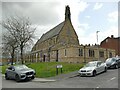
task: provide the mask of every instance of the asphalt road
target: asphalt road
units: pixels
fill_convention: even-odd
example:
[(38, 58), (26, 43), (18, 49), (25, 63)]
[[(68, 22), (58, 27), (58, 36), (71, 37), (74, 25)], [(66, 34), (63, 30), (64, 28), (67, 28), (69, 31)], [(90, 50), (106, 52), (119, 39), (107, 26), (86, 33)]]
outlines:
[(108, 70), (106, 73), (102, 73), (98, 75), (95, 77), (82, 77), (75, 75), (77, 76), (69, 78), (58, 80), (60, 81), (50, 82), (35, 82), (31, 81), (27, 82), (21, 82), (17, 83), (16, 81), (12, 80), (4, 80), (6, 79), (2, 78), (2, 88), (118, 88), (118, 69), (110, 69), (112, 70)]

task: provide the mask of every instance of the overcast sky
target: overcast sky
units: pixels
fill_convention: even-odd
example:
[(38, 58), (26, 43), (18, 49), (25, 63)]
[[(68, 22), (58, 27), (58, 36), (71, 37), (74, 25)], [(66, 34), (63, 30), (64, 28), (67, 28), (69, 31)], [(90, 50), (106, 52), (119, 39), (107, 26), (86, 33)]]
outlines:
[(77, 34), (78, 35), (80, 44), (93, 44), (97, 43), (96, 35), (96, 31), (100, 31), (98, 34), (98, 43), (99, 43), (103, 40), (109, 36), (113, 35), (118, 38), (118, 0), (109, 0), (105, 2), (105, 0), (100, 0), (100, 2), (95, 2), (95, 0), (64, 0), (64, 3), (63, 0), (39, 0), (39, 3), (38, 0), (30, 1), (29, 3), (29, 0), (22, 2), (17, 2), (17, 0), (12, 0), (13, 2), (7, 2), (11, 0), (5, 0), (6, 1), (2, 2), (2, 19), (3, 19), (11, 15), (18, 15), (25, 16), (29, 17), (33, 25), (33, 26), (37, 26), (37, 30), (36, 30), (35, 34), (37, 37), (35, 41), (35, 42), (40, 38), (42, 34), (47, 32), (47, 31), (51, 29), (60, 23), (64, 21), (65, 7), (66, 5), (70, 5), (72, 23)]

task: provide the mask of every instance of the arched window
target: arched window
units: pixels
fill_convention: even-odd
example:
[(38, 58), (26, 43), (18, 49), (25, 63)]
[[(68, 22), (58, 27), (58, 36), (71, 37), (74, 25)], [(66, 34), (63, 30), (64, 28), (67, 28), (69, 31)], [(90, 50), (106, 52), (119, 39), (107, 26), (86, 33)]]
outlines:
[(83, 56), (83, 49), (79, 49), (79, 56)]
[(94, 57), (95, 55), (95, 54), (94, 50), (90, 50), (89, 48), (89, 57)]

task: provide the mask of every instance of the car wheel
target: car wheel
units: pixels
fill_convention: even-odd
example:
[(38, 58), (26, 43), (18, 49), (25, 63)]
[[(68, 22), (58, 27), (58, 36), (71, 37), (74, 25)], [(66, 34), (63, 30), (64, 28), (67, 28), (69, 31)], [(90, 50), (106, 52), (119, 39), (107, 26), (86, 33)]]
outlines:
[(83, 77), (81, 76), (83, 75), (79, 74), (80, 77)]
[(15, 79), (16, 82), (19, 82), (20, 80), (19, 76), (20, 75), (16, 74)]
[(35, 77), (36, 76), (32, 76), (31, 79), (34, 79)]
[(8, 76), (9, 75), (5, 74), (5, 79), (8, 80), (9, 80)]
[(96, 71), (94, 69), (93, 74), (93, 76), (96, 76)]
[(118, 69), (118, 65), (116, 63), (115, 68)]
[(104, 72), (107, 72), (107, 68), (106, 66)]

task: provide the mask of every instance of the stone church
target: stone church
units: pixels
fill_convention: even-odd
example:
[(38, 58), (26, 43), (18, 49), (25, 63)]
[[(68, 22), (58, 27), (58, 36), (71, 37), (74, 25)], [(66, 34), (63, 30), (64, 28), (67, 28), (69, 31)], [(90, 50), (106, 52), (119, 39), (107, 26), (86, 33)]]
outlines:
[[(66, 62), (72, 62), (76, 63), (87, 62), (92, 60), (96, 60), (100, 58), (101, 58), (105, 59), (109, 57), (109, 54), (107, 53), (111, 53), (113, 57), (115, 55), (115, 51), (114, 50), (101, 48), (96, 45), (92, 46), (88, 45), (82, 46), (84, 45), (80, 45), (77, 34), (72, 24), (71, 20), (71, 16), (70, 7), (67, 5), (65, 9), (65, 20), (47, 32), (41, 36), (41, 37), (36, 43), (33, 47), (30, 54), (27, 57), (28, 61), (33, 62)], [(102, 55), (99, 55), (100, 54)]]

